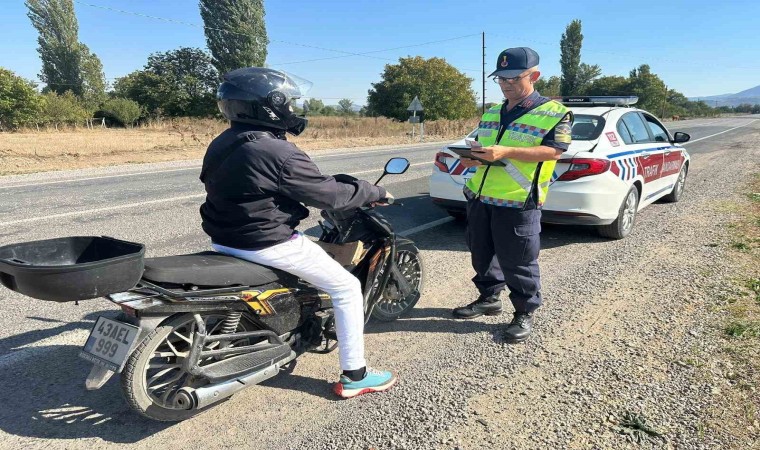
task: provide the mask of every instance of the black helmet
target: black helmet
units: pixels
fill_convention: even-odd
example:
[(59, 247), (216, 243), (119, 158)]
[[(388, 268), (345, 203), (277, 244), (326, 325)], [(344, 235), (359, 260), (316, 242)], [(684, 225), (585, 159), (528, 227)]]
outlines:
[(307, 124), (307, 119), (295, 115), (292, 110), (292, 101), (302, 96), (311, 87), (311, 83), (307, 81), (281, 71), (266, 68), (254, 67), (235, 69), (224, 75), (222, 83), (217, 92), (217, 99), (219, 110), (229, 121), (248, 123), (286, 131), (294, 135), (300, 134), (305, 128)]

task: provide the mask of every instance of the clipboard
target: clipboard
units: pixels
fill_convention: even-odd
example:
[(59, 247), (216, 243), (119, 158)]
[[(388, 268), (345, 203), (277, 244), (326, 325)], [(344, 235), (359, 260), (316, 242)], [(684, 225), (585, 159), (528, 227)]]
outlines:
[(504, 166), (506, 165), (503, 162), (498, 160), (493, 162), (482, 159), (472, 153), (472, 147), (464, 145), (451, 145), (446, 148), (457, 154), (458, 156), (479, 161), (480, 162), (485, 165)]

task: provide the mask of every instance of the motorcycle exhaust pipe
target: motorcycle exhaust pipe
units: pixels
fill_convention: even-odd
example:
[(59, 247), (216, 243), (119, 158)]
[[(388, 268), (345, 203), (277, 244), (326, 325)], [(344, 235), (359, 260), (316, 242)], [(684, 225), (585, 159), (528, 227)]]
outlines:
[(239, 391), (273, 377), (279, 372), (280, 368), (296, 358), (296, 353), (291, 351), (290, 355), (284, 359), (274, 364), (254, 373), (216, 384), (209, 385), (195, 389), (187, 387), (182, 388), (175, 396), (174, 401), (175, 407), (182, 409), (202, 409), (210, 405), (230, 397)]

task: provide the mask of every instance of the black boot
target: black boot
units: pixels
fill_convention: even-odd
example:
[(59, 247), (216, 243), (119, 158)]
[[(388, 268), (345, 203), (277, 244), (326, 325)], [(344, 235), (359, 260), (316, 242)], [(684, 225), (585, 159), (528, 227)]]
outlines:
[(509, 343), (519, 343), (528, 339), (532, 331), (533, 323), (533, 314), (522, 312), (515, 312), (513, 319), (508, 326), (504, 334), (505, 341)]
[(453, 309), (453, 315), (455, 318), (466, 319), (470, 319), (482, 316), (483, 315), (498, 315), (502, 313), (502, 303), (497, 293), (495, 296), (485, 297), (481, 296), (475, 301), (466, 306)]

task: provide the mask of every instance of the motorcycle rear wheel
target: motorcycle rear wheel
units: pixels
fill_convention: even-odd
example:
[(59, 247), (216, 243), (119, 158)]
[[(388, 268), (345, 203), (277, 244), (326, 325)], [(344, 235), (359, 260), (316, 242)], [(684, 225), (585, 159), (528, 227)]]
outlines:
[[(182, 368), (183, 359), (187, 356), (195, 330), (195, 322), (192, 314), (181, 314), (170, 318), (156, 328), (141, 342), (130, 356), (121, 375), (121, 383), (122, 391), (129, 406), (141, 415), (154, 420), (172, 422), (185, 420), (197, 414), (200, 410), (188, 409), (184, 404), (175, 402), (177, 393), (183, 387), (197, 388), (207, 384), (207, 380), (194, 377)], [(209, 334), (220, 334), (226, 315), (218, 313), (202, 315)], [(257, 328), (243, 317), (237, 327), (237, 332), (252, 331)], [(232, 342), (232, 346), (248, 344), (248, 339)], [(210, 357), (208, 362), (213, 362)]]

